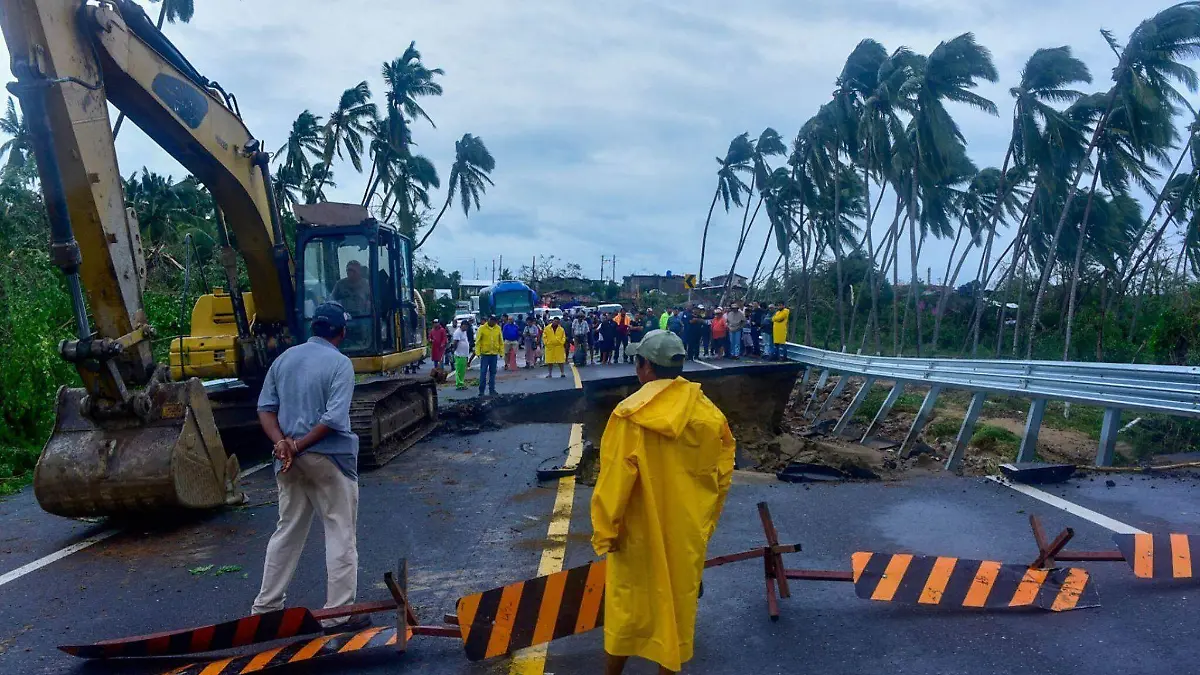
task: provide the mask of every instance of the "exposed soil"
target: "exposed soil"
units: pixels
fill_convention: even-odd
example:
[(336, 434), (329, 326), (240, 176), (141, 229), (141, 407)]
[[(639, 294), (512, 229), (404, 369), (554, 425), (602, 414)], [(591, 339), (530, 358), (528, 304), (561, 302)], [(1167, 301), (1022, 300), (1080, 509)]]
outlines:
[[(866, 444), (861, 443), (867, 423), (860, 418), (851, 422), (840, 436), (833, 436), (833, 427), (861, 386), (861, 380), (854, 378), (839, 396), (825, 405), (837, 382), (836, 376), (825, 384), (815, 399), (810, 401), (811, 384), (805, 392), (794, 391), (784, 416), (783, 433), (770, 441), (752, 443), (748, 449), (757, 471), (777, 472), (792, 462), (812, 463), (834, 468), (858, 476), (864, 468), (884, 479), (895, 479), (905, 476), (940, 472), (954, 445), (956, 433), (944, 433), (947, 426), (957, 427), (966, 412), (953, 397), (944, 397), (904, 458), (897, 451), (916, 417), (911, 395), (925, 396), (926, 388), (910, 387), (905, 390), (909, 398), (907, 405), (898, 404), (886, 418), (882, 421)], [(1044, 424), (1039, 433), (1037, 453), (1042, 461), (1090, 465), (1094, 461), (1097, 442), (1087, 434), (1077, 430), (1052, 428)], [(984, 440), (980, 445), (969, 445), (960, 470), (964, 475), (984, 475), (996, 473), (999, 465), (1012, 460), (1013, 449)], [(1024, 433), (1025, 417), (1019, 410), (985, 409), (975, 429), (985, 424), (1001, 428), (1019, 437)], [(877, 380), (875, 387), (885, 393), (892, 383)], [(1117, 453), (1127, 454), (1128, 446), (1118, 442)], [(937, 428), (940, 419), (942, 433), (936, 437), (929, 432)], [(820, 419), (813, 418), (824, 407)]]

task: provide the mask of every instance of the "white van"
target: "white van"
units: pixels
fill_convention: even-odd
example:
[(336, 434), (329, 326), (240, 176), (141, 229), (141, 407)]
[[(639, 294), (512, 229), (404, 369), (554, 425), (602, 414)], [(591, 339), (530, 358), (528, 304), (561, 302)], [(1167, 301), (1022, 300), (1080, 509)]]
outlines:
[(548, 323), (555, 318), (562, 319), (564, 315), (562, 310), (560, 308), (542, 307), (534, 307), (534, 313), (538, 320), (544, 323)]
[(610, 304), (600, 304), (597, 308), (598, 312), (602, 314), (615, 314), (621, 311), (623, 308), (622, 304), (612, 303)]

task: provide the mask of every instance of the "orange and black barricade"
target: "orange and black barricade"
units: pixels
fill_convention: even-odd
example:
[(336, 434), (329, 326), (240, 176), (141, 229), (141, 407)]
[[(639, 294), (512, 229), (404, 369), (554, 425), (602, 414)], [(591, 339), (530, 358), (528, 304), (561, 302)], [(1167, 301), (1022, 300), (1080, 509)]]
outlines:
[(949, 557), (855, 552), (852, 557), (855, 592), (858, 597), (878, 601), (993, 609), (1028, 607), (1039, 607), (1053, 612), (1099, 606), (1098, 596), (1085, 570), (1075, 568), (1039, 569), (1027, 566)]
[(1174, 534), (1113, 534), (1113, 540), (1124, 559), (1130, 566), (1137, 578), (1172, 579), (1194, 579), (1195, 573), (1192, 558), (1192, 550), (1200, 551), (1200, 536), (1172, 533)]
[(457, 604), (457, 614), (467, 657), (473, 661), (504, 655), (520, 649), (591, 630), (603, 624), (603, 605), (606, 563), (602, 560), (553, 574), (524, 581), (461, 598)]

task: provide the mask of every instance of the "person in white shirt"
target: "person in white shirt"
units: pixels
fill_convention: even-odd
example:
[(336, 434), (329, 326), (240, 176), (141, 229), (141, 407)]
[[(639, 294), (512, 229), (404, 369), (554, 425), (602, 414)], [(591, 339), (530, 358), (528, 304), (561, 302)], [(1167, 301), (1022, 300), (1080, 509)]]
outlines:
[(454, 356), (456, 390), (466, 390), (465, 378), (467, 367), (471, 357), (471, 348), (468, 332), (469, 319), (463, 319), (459, 324), (452, 337), (452, 349)]

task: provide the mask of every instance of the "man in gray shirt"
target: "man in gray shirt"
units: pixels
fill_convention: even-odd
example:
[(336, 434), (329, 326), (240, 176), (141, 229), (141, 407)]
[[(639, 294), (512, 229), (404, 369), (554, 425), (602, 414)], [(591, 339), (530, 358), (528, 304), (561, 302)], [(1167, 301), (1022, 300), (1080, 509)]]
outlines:
[[(262, 584), (252, 610), (256, 615), (284, 608), (286, 592), (300, 558), (315, 513), (322, 519), (326, 540), (327, 590), (326, 608), (355, 603), (358, 561), (356, 534), (359, 487), (357, 481), (358, 438), (351, 430), (349, 411), (354, 388), (354, 372), (351, 360), (337, 349), (344, 338), (348, 316), (341, 304), (329, 301), (316, 308), (312, 321), (313, 336), (306, 343), (289, 348), (270, 366), (257, 404), (260, 424), (274, 445), (276, 479), (279, 490), (279, 522), (267, 546)], [(370, 625), (368, 616), (322, 621), (327, 632), (355, 631)]]
[(740, 303), (734, 302), (731, 309), (726, 313), (725, 317), (727, 324), (730, 344), (730, 348), (728, 354), (731, 358), (736, 359), (740, 358), (742, 351), (742, 336), (747, 320)]

